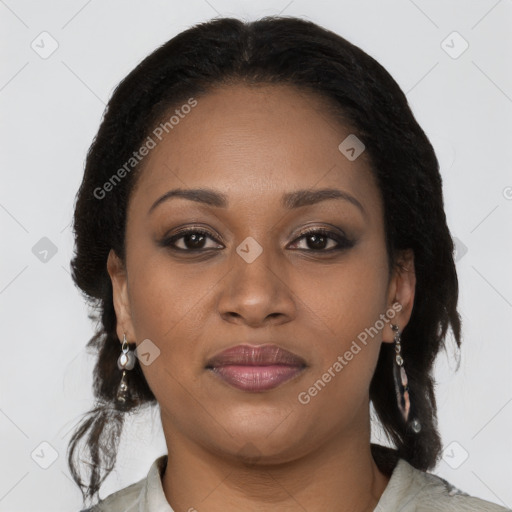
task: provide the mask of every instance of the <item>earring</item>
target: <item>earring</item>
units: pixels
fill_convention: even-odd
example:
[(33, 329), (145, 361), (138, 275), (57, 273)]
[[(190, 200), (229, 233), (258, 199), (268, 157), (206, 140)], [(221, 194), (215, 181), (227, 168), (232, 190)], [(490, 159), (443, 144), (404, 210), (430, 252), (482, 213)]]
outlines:
[(116, 397), (117, 401), (123, 404), (125, 403), (128, 397), (128, 386), (126, 380), (126, 370), (132, 370), (135, 364), (135, 356), (134, 351), (130, 351), (126, 337), (123, 333), (122, 352), (117, 361), (117, 365), (119, 369), (123, 371), (122, 377), (119, 385), (117, 391)]
[[(400, 332), (398, 326), (391, 323), (391, 327), (394, 332), (395, 354), (395, 364), (393, 366), (393, 374), (397, 398), (398, 406), (406, 424), (408, 423), (410, 408), (410, 399), (407, 374), (403, 365), (404, 361), (401, 355), (401, 341)], [(415, 418), (411, 421), (410, 426), (415, 433), (421, 432), (421, 425), (417, 418)]]

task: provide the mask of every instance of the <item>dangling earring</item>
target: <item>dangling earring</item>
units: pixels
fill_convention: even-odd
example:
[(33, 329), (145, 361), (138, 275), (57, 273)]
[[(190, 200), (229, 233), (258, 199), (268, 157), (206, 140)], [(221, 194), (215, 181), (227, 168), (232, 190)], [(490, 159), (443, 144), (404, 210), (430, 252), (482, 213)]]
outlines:
[[(401, 355), (401, 341), (400, 332), (398, 326), (391, 323), (391, 327), (395, 334), (394, 333), (395, 353), (395, 364), (393, 366), (393, 373), (398, 406), (406, 424), (408, 423), (410, 408), (410, 399), (407, 374), (403, 365), (404, 361)], [(414, 418), (409, 425), (415, 434), (421, 431), (421, 425), (417, 418)]]
[(116, 397), (117, 401), (123, 404), (125, 403), (128, 397), (128, 386), (126, 380), (126, 370), (132, 370), (135, 364), (135, 356), (134, 351), (130, 351), (126, 337), (123, 333), (122, 352), (117, 361), (117, 365), (119, 369), (123, 371), (121, 381), (118, 387)]

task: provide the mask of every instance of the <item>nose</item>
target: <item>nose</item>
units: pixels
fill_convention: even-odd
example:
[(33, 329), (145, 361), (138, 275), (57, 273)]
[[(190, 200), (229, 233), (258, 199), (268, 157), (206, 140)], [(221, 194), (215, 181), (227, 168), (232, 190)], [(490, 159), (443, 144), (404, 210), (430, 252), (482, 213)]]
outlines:
[(277, 262), (267, 250), (263, 250), (253, 261), (247, 260), (237, 252), (233, 252), (231, 269), (222, 282), (220, 297), (218, 303), (219, 313), (224, 320), (234, 323), (246, 324), (251, 327), (262, 327), (269, 324), (277, 325), (291, 321), (295, 316), (297, 310), (293, 291), (290, 286), (285, 268)]

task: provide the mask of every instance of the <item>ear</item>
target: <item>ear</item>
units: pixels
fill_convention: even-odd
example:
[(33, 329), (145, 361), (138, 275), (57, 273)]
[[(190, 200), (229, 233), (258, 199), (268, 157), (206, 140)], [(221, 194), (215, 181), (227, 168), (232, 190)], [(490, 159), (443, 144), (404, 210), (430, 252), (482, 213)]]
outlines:
[(383, 342), (393, 343), (394, 339), (394, 333), (391, 328), (391, 324), (397, 324), (401, 333), (409, 321), (412, 313), (414, 303), (416, 280), (414, 261), (414, 253), (411, 248), (400, 252), (395, 265), (388, 288), (387, 311), (393, 311), (397, 314), (392, 318), (388, 313), (390, 320), (386, 325), (383, 332)]
[(126, 270), (122, 261), (117, 255), (113, 249), (111, 249), (108, 256), (107, 263), (107, 269), (112, 282), (113, 294), (113, 302), (117, 321), (116, 330), (119, 340), (123, 341), (123, 334), (126, 334), (127, 341), (131, 343), (135, 341), (135, 334), (132, 323), (129, 302)]

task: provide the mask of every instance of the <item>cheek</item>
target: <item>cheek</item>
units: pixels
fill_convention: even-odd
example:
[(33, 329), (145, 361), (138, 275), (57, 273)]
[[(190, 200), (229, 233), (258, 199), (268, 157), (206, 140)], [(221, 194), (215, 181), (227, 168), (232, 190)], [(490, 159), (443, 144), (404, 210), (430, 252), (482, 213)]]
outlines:
[(182, 272), (178, 272), (164, 259), (153, 258), (149, 260), (137, 262), (134, 257), (132, 267), (137, 268), (129, 285), (129, 296), (132, 321), (137, 343), (148, 339), (157, 347), (153, 349), (158, 356), (148, 365), (140, 365), (148, 383), (159, 403), (172, 403), (176, 406), (189, 395), (184, 394), (180, 383), (189, 382), (193, 379), (199, 365), (201, 348), (198, 344), (204, 331), (204, 322), (199, 319), (202, 300), (209, 286), (199, 279), (194, 280), (186, 279)]
[(128, 269), (128, 290), (131, 316), (138, 339), (145, 337), (160, 339), (164, 343), (168, 338), (172, 339), (173, 330), (180, 328), (187, 319), (197, 314), (197, 310), (202, 298), (211, 287), (208, 277), (210, 273), (200, 271), (199, 266), (191, 263), (175, 263), (165, 249), (157, 247), (151, 240), (142, 241), (146, 238), (141, 236), (141, 242), (126, 248), (128, 253), (131, 249), (127, 263)]
[(339, 403), (348, 399), (346, 395), (349, 389), (357, 401), (367, 390), (379, 355), (383, 324), (380, 316), (386, 313), (388, 274), (386, 254), (376, 246), (372, 248), (362, 248), (354, 252), (341, 263), (327, 268), (302, 273), (296, 283), (297, 294), (304, 306), (303, 314), (308, 316), (310, 325), (315, 324), (314, 330), (317, 335), (313, 357), (316, 367), (312, 384), (317, 379), (330, 382), (322, 393), (325, 399), (332, 399)]
[(388, 271), (386, 255), (377, 244), (364, 244), (346, 253), (339, 262), (331, 265), (298, 265), (294, 276), (293, 291), (307, 310), (314, 311), (314, 316), (321, 321), (319, 325), (328, 334), (349, 336), (373, 324), (386, 307), (388, 279)]
[(206, 269), (204, 264), (182, 263), (176, 264), (164, 250), (152, 248), (144, 250), (141, 243), (137, 251), (133, 252), (128, 270), (129, 280), (129, 297), (132, 322), (137, 342), (149, 339), (159, 349), (159, 355), (153, 364), (142, 368), (153, 392), (158, 394), (151, 382), (160, 382), (160, 387), (174, 377), (180, 382), (196, 378), (203, 370), (205, 354), (207, 350), (206, 344), (213, 338), (207, 334), (209, 327), (215, 318), (214, 299), (222, 282), (219, 277), (224, 274), (225, 270), (219, 273), (212, 269)]

